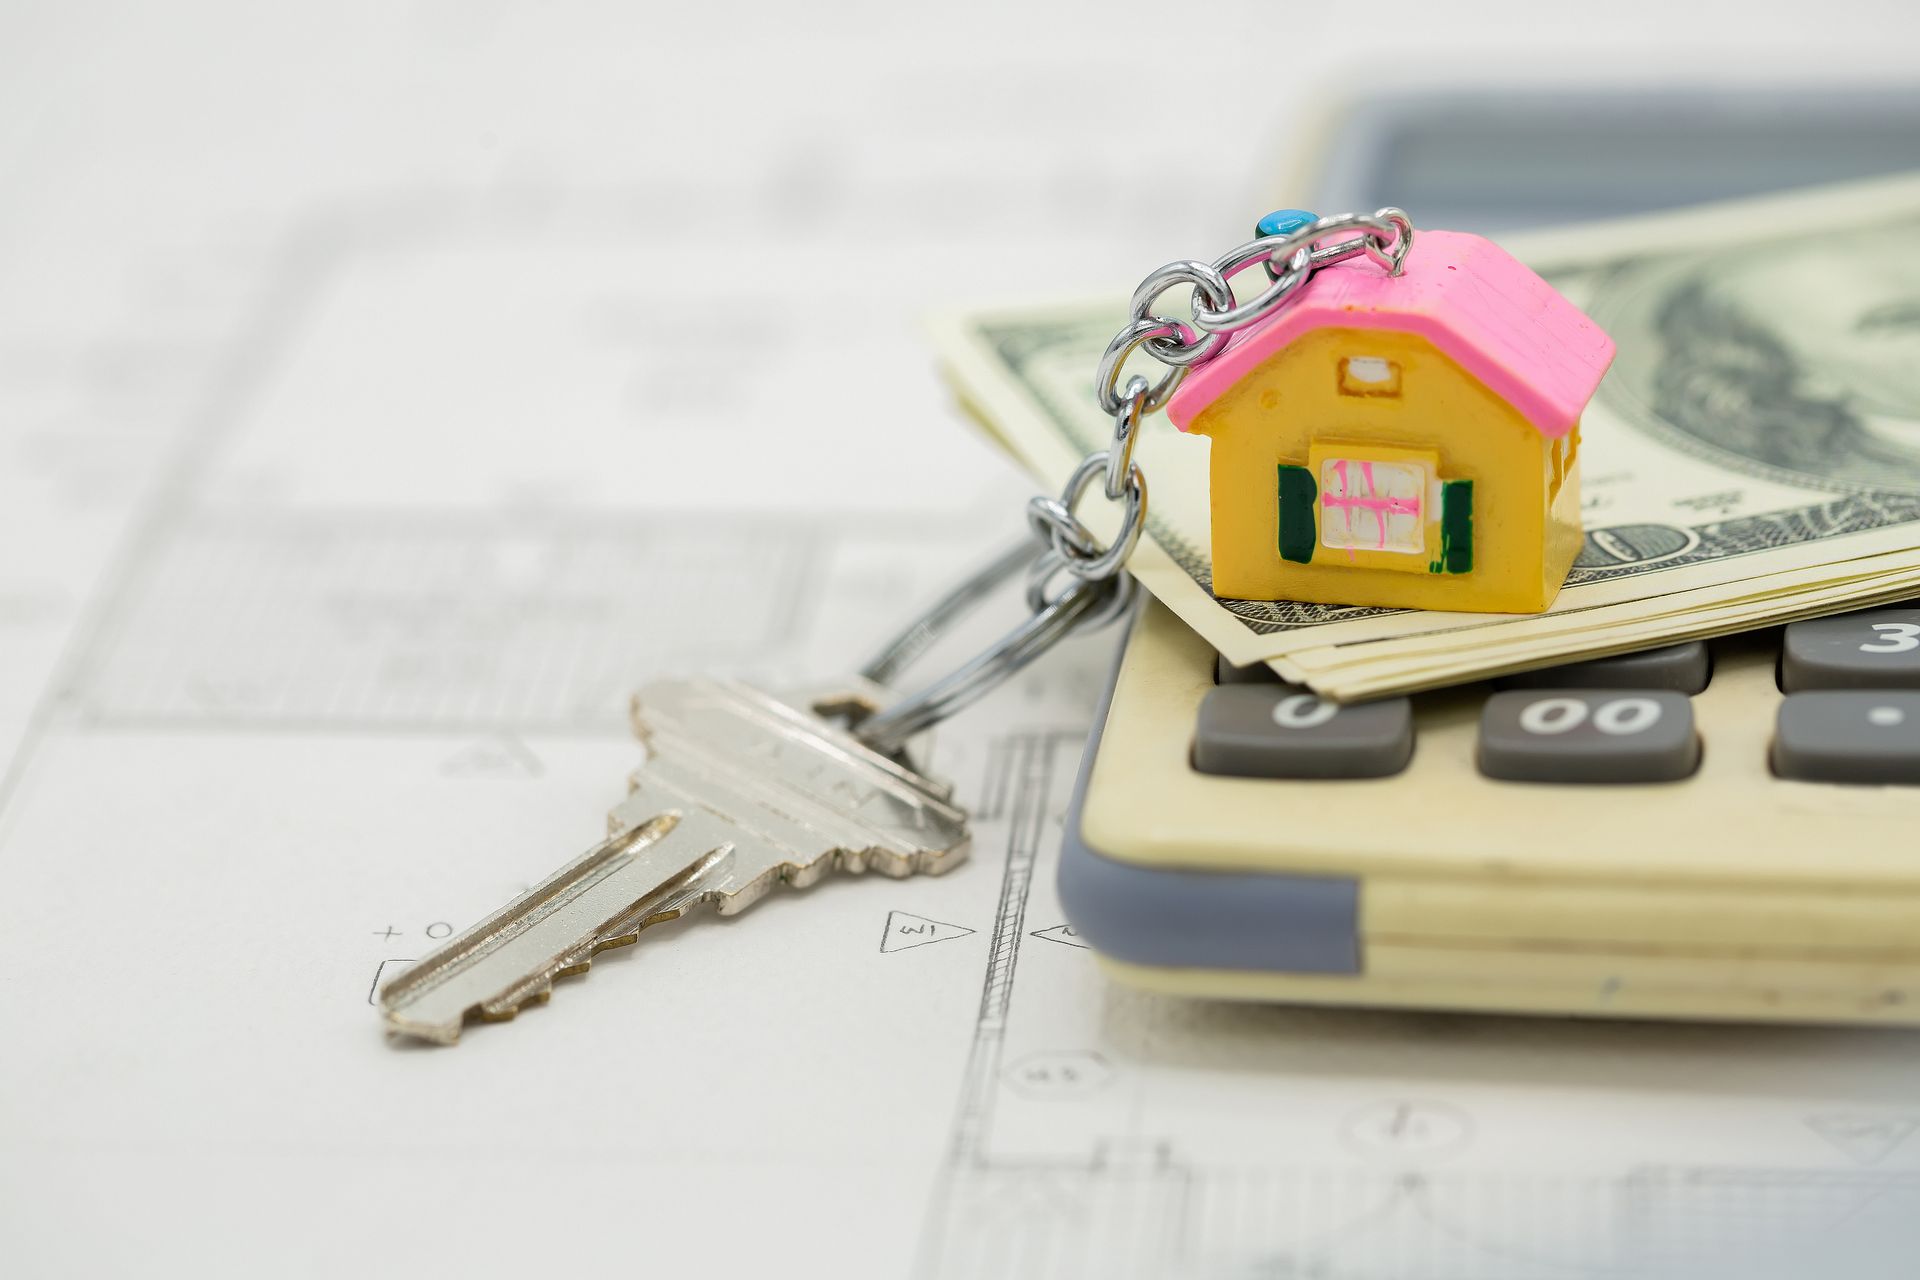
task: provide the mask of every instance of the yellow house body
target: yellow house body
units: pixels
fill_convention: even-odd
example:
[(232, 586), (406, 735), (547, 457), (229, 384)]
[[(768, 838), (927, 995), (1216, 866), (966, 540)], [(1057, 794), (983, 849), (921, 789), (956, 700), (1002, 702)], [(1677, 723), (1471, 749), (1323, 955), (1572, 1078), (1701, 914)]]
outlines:
[(1318, 272), (1295, 303), (1246, 335), (1181, 389), (1168, 409), (1177, 426), (1210, 439), (1213, 591), (1222, 597), (1449, 610), (1534, 613), (1550, 606), (1581, 546), (1578, 418), (1613, 355), (1610, 339), (1534, 274), (1483, 239), (1429, 231), (1416, 244), (1399, 279), (1360, 259)]

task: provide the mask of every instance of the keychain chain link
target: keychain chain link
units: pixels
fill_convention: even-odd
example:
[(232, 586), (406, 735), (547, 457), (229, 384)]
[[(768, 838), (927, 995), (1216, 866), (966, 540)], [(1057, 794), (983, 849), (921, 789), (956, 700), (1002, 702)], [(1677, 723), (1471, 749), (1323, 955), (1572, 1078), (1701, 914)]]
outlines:
[[(1132, 455), (1143, 419), (1164, 408), (1188, 372), (1223, 353), (1231, 334), (1264, 321), (1287, 304), (1317, 269), (1363, 254), (1397, 277), (1413, 239), (1413, 224), (1403, 211), (1388, 206), (1369, 214), (1335, 214), (1283, 235), (1257, 237), (1208, 263), (1189, 260), (1166, 264), (1143, 279), (1131, 298), (1129, 321), (1109, 343), (1100, 360), (1095, 383), (1095, 399), (1115, 423), (1108, 448), (1087, 455), (1056, 499), (1040, 495), (1029, 502), (1029, 520), (1050, 548), (1048, 555), (1081, 581), (1103, 581), (1119, 573), (1143, 532), (1147, 509), (1145, 480)], [(1124, 503), (1121, 529), (1104, 550), (1074, 512), (1094, 474), (1103, 474), (1105, 498)], [(1258, 296), (1237, 303), (1230, 281), (1255, 264), (1265, 266), (1270, 283)], [(1154, 310), (1162, 295), (1182, 285), (1191, 287), (1188, 320), (1176, 320)], [(1137, 374), (1120, 383), (1128, 359), (1141, 349), (1168, 369), (1155, 382)], [(1319, 242), (1344, 232), (1360, 233), (1319, 248)]]
[[(1164, 408), (1188, 372), (1222, 354), (1232, 334), (1264, 321), (1289, 303), (1317, 269), (1363, 255), (1398, 277), (1415, 231), (1406, 213), (1390, 206), (1371, 213), (1327, 216), (1287, 233), (1256, 237), (1208, 263), (1186, 260), (1168, 263), (1144, 278), (1131, 297), (1129, 322), (1111, 340), (1098, 363), (1094, 397), (1114, 423), (1108, 446), (1085, 456), (1056, 498), (1038, 494), (1028, 503), (1028, 520), (1039, 546), (1027, 541), (1003, 554), (909, 626), (865, 670), (883, 681), (950, 619), (1004, 576), (1026, 565), (1029, 618), (991, 648), (938, 682), (853, 727), (876, 750), (899, 751), (909, 737), (980, 697), (1080, 626), (1099, 626), (1125, 612), (1133, 597), (1133, 579), (1123, 571), (1145, 528), (1148, 507), (1146, 480), (1133, 454), (1144, 419)], [(1107, 500), (1123, 504), (1120, 530), (1104, 547), (1075, 511), (1096, 477)], [(1258, 295), (1239, 303), (1231, 285), (1233, 278), (1256, 264), (1264, 267), (1269, 283)], [(1173, 319), (1155, 310), (1162, 295), (1183, 285), (1190, 288), (1188, 320)], [(1142, 350), (1167, 368), (1155, 381), (1137, 373), (1121, 380), (1130, 357)], [(1321, 247), (1320, 242), (1345, 232), (1359, 233)]]

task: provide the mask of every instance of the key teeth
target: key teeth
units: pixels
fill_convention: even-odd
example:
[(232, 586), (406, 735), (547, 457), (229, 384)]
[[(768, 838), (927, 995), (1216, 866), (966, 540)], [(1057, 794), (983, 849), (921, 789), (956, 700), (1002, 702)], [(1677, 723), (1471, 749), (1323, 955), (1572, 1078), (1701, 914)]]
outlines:
[(831, 855), (803, 864), (789, 861), (766, 869), (761, 875), (729, 892), (717, 888), (694, 895), (595, 940), (582, 954), (561, 956), (551, 973), (491, 1000), (472, 1005), (452, 1025), (410, 1022), (389, 1009), (385, 1018), (388, 1035), (412, 1038), (449, 1046), (457, 1044), (465, 1025), (510, 1022), (529, 1004), (548, 1004), (558, 979), (584, 976), (591, 971), (593, 959), (601, 952), (635, 944), (644, 930), (679, 918), (708, 903), (723, 917), (736, 915), (782, 885), (800, 891), (814, 886), (829, 875), (876, 872), (898, 880), (916, 874), (938, 874), (964, 861), (970, 846), (970, 837), (946, 851), (920, 851), (905, 858), (877, 845), (860, 850), (836, 849)]
[(647, 928), (683, 917), (704, 898), (646, 916), (631, 928), (596, 939), (590, 949), (578, 958), (563, 958), (549, 976), (520, 989), (469, 1007), (458, 1022), (448, 1025), (409, 1022), (389, 1012), (386, 1019), (386, 1029), (391, 1035), (422, 1039), (438, 1045), (457, 1045), (464, 1027), (475, 1024), (512, 1022), (529, 1005), (545, 1005), (551, 1001), (557, 979), (583, 976), (591, 971), (594, 957), (602, 952), (633, 945)]
[(468, 1012), (467, 1020), (494, 1023), (512, 1022), (521, 1010), (532, 1004), (545, 1005), (551, 1000), (552, 989), (550, 984), (509, 1004), (502, 1002), (489, 1002), (476, 1006)]
[(732, 917), (781, 886), (800, 891), (811, 888), (830, 875), (878, 873), (893, 879), (904, 879), (917, 874), (941, 874), (964, 861), (970, 847), (970, 838), (946, 851), (919, 851), (907, 857), (877, 846), (858, 850), (838, 849), (828, 856), (805, 863), (787, 862), (766, 869), (762, 874), (726, 893), (717, 889), (704, 897), (713, 902), (718, 915)]

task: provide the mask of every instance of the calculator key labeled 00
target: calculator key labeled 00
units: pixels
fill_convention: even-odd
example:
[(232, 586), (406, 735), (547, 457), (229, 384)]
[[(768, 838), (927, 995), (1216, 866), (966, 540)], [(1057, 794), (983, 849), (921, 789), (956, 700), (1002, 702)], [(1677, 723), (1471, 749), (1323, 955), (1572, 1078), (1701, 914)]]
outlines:
[(1596, 783), (1664, 782), (1685, 778), (1693, 772), (1701, 755), (1691, 702), (1685, 694), (1659, 689), (1621, 690), (1546, 689), (1497, 692), (1485, 704), (1479, 728), (1478, 764), (1488, 778), (1530, 782)]

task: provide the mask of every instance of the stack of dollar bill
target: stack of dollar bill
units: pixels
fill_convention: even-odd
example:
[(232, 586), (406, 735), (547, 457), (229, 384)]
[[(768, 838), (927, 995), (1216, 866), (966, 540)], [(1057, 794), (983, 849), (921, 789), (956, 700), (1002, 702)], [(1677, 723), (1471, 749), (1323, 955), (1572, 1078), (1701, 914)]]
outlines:
[[(1716, 206), (1504, 242), (1615, 336), (1619, 356), (1582, 422), (1585, 547), (1552, 610), (1528, 616), (1424, 612), (1216, 598), (1211, 589), (1206, 441), (1151, 418), (1136, 452), (1150, 485), (1149, 532), (1130, 564), (1141, 583), (1238, 665), (1261, 661), (1330, 698), (1351, 699), (1415, 690), (1920, 596), (1920, 258), (1920, 176)], [(1051, 491), (1087, 452), (1105, 447), (1112, 425), (1093, 402), (1091, 381), (1103, 347), (1128, 317), (1124, 300), (973, 312), (936, 322), (941, 359), (965, 406)], [(1104, 538), (1118, 523), (1095, 489), (1080, 514)]]

